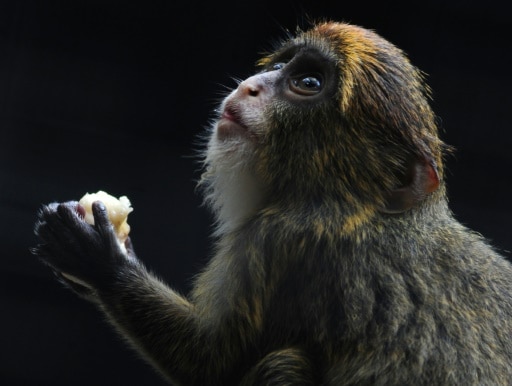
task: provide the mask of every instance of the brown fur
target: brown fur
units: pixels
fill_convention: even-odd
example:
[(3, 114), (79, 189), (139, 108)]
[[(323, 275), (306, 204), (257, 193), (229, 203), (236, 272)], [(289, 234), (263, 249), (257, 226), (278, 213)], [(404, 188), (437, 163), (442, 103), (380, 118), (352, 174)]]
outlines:
[[(94, 287), (93, 298), (122, 334), (172, 383), (190, 385), (512, 385), (512, 268), (508, 262), (491, 248), (483, 238), (456, 222), (447, 205), (444, 183), (443, 157), (446, 148), (438, 136), (434, 114), (429, 105), (429, 91), (421, 74), (398, 48), (370, 31), (350, 24), (326, 22), (298, 34), (259, 62), (262, 73), (242, 83), (228, 99), (238, 107), (257, 101), (259, 108), (234, 110), (251, 135), (236, 137), (237, 126), (220, 140), (212, 130), (202, 187), (219, 218), (215, 255), (196, 280), (194, 291), (184, 298), (155, 278), (138, 261), (126, 259), (114, 245), (95, 240), (113, 240), (100, 204), (95, 209), (98, 226), (90, 229), (82, 225), (71, 204), (44, 207), (37, 231), (44, 242), (36, 251), (54, 270), (67, 272)], [(284, 62), (290, 68), (308, 60), (323, 71), (326, 83), (320, 98), (288, 98), (279, 88), (288, 68), (275, 65)], [(229, 204), (247, 199), (243, 215), (230, 223)], [(246, 197), (237, 182), (241, 175), (251, 188)], [(68, 242), (71, 237), (84, 237), (80, 244)]]

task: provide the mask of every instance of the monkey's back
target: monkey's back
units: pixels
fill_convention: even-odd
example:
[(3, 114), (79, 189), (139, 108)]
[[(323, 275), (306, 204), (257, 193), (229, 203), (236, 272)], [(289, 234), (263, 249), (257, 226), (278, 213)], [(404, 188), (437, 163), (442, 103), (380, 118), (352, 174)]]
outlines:
[(512, 265), (500, 255), (479, 235), (467, 229), (452, 218), (448, 211), (432, 210), (432, 217), (426, 211), (395, 218), (388, 218), (382, 223), (376, 222), (373, 234), (382, 236), (367, 240), (360, 256), (353, 256), (353, 264), (365, 264), (366, 270), (356, 269), (351, 271), (352, 282), (359, 285), (358, 291), (374, 301), (363, 313), (366, 323), (362, 323), (358, 334), (341, 343), (341, 355), (333, 365), (327, 378), (332, 385), (359, 384), (484, 385), (512, 385)]

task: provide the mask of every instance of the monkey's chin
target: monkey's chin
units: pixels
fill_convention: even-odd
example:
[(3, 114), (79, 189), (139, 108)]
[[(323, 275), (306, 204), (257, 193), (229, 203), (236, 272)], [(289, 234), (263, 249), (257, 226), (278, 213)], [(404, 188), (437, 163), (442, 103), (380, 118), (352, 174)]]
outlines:
[(237, 139), (248, 138), (251, 136), (249, 130), (244, 126), (230, 119), (222, 118), (217, 122), (216, 129), (216, 135), (219, 140), (224, 140)]

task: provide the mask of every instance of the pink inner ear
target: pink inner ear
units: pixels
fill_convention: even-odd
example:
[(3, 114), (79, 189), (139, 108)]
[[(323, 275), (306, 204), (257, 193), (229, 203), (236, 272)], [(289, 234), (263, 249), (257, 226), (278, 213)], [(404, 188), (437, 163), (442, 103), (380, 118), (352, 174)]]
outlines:
[(391, 214), (401, 213), (419, 204), (424, 199), (426, 195), (435, 191), (439, 187), (440, 182), (436, 167), (432, 160), (425, 159), (415, 161), (411, 168), (412, 178), (410, 183), (392, 190), (387, 195), (386, 204), (380, 210), (381, 212)]
[(434, 192), (439, 186), (440, 183), (438, 174), (436, 169), (431, 163), (427, 163), (426, 174), (425, 185), (424, 190), (426, 194)]

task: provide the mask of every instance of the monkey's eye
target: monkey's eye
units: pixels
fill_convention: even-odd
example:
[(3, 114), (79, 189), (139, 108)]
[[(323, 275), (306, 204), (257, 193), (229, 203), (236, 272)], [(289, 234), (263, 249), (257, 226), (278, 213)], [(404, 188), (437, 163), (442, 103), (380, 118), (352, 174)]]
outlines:
[(322, 90), (322, 81), (320, 77), (314, 76), (309, 75), (307, 76), (303, 76), (296, 78), (291, 79), (290, 84), (290, 89), (294, 92), (301, 95), (308, 96), (314, 95), (318, 93)]
[(285, 63), (283, 62), (278, 62), (280, 63), (276, 63), (272, 65), (271, 70), (274, 71), (281, 70), (285, 65)]

